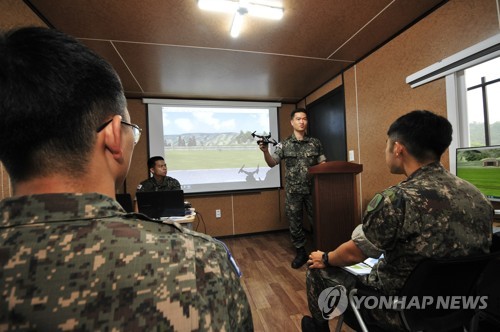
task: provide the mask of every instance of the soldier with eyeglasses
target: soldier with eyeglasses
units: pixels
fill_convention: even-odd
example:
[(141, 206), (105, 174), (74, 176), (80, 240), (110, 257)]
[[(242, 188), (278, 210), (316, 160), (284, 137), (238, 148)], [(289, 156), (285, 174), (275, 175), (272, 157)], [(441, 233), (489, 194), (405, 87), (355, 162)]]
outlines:
[(104, 60), (75, 39), (52, 29), (29, 27), (0, 33), (0, 160), (9, 174), (13, 189), (13, 196), (0, 201), (0, 330), (152, 331), (253, 331), (250, 308), (239, 278), (239, 271), (224, 244), (206, 235), (188, 230), (175, 223), (162, 224), (133, 213), (126, 213), (115, 199), (115, 189), (121, 186), (128, 172), (134, 147), (140, 138), (141, 128), (131, 123), (121, 82), (113, 68)]

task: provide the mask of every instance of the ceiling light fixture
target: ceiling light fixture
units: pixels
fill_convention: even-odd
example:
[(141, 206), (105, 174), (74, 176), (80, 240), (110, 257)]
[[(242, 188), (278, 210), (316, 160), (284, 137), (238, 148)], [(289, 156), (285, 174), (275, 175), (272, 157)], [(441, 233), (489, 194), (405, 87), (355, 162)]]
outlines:
[(226, 0), (198, 0), (198, 4), (199, 8), (205, 10), (229, 13), (234, 13), (233, 21), (230, 34), (234, 38), (238, 37), (243, 21), (243, 16), (246, 14), (257, 17), (278, 20), (282, 19), (284, 11), (283, 8), (264, 5), (243, 0), (238, 1)]

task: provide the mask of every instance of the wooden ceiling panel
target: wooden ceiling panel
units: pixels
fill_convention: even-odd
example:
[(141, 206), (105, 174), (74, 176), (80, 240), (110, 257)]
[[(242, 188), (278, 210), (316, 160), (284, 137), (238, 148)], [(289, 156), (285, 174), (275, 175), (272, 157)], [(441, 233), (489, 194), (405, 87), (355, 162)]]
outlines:
[(285, 16), (281, 21), (268, 20), (245, 16), (240, 39), (233, 39), (229, 35), (232, 19), (230, 14), (205, 11), (199, 9), (195, 0), (172, 0), (124, 1), (78, 0), (60, 2), (56, 7), (52, 0), (31, 0), (35, 7), (56, 27), (77, 37), (136, 42), (194, 46), (214, 48), (231, 49), (324, 58), (340, 46), (390, 3), (390, 0), (353, 1), (337, 0), (314, 0), (314, 4), (301, 0), (284, 0)]
[[(332, 55), (331, 59), (342, 59), (347, 57), (357, 59), (362, 58), (386, 42), (397, 33), (401, 32), (407, 26), (418, 19), (424, 14), (434, 9), (443, 2), (439, 0), (425, 0), (421, 1), (406, 0), (395, 2), (369, 23), (366, 28), (359, 32), (340, 49)], [(359, 45), (366, 45), (363, 49)]]
[[(127, 96), (183, 98), (253, 100), (297, 102), (359, 60), (401, 32), (410, 24), (447, 0), (257, 0), (275, 5), (283, 4), (285, 16), (278, 21), (260, 19), (245, 15), (240, 37), (235, 39), (228, 36), (233, 15), (199, 10), (196, 0), (146, 0), (142, 1), (82, 0), (61, 1), (47, 0), (24, 0), (24, 9), (29, 8), (49, 25), (77, 37), (111, 62), (121, 76)], [(0, 19), (7, 14), (0, 13)]]
[(113, 46), (111, 42), (106, 41), (86, 40), (80, 40), (90, 48), (100, 55), (110, 63), (114, 68), (117, 72), (120, 77), (123, 86), (125, 91), (134, 92), (143, 92), (138, 84)]
[(116, 48), (143, 89), (154, 96), (192, 98), (202, 98), (208, 96), (216, 96), (220, 98), (241, 99), (241, 90), (252, 96), (251, 100), (267, 100), (292, 101), (300, 99), (305, 93), (310, 92), (310, 85), (319, 86), (350, 63), (318, 59), (288, 57), (232, 51), (194, 48), (182, 48), (170, 46), (146, 44), (115, 43)]

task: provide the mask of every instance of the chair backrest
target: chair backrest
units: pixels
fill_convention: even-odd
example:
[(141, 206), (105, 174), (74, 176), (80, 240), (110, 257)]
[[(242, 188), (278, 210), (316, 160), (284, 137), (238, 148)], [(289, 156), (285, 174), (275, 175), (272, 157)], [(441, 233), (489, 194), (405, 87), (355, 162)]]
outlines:
[[(463, 326), (469, 323), (477, 307), (483, 304), (475, 292), (475, 288), (485, 268), (489, 262), (498, 257), (500, 253), (493, 253), (461, 258), (441, 259), (425, 259), (417, 266), (407, 280), (400, 294), (408, 299), (414, 297), (420, 298), (419, 306), (415, 306), (401, 310), (401, 316), (409, 331), (446, 331)], [(424, 296), (428, 297), (428, 301), (433, 300), (432, 304), (427, 305), (423, 309), (421, 304), (425, 303)]]
[(119, 193), (121, 194), (116, 194), (116, 199), (124, 209), (127, 212), (134, 212), (133, 204), (132, 199), (130, 193)]
[[(480, 296), (488, 296), (487, 307), (481, 309), (476, 313), (478, 321), (474, 322), (480, 325), (470, 327), (480, 331), (500, 331), (500, 288), (499, 284), (500, 276), (500, 254), (488, 264), (484, 270), (477, 285), (477, 294)], [(496, 233), (493, 237), (491, 251), (500, 252), (500, 233)]]

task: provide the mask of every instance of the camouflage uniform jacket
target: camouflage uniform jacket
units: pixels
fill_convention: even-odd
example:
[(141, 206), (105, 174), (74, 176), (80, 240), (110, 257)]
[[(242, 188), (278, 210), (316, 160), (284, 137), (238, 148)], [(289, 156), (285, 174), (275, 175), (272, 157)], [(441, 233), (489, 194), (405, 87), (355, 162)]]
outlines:
[(456, 257), (489, 252), (492, 235), (492, 221), (494, 211), (489, 201), (472, 185), (448, 172), (440, 163), (436, 162), (425, 166), (416, 171), (404, 181), (376, 195), (369, 204), (363, 219), (363, 224), (358, 226), (353, 233), (352, 239), (367, 256), (378, 257), (383, 253), (385, 257), (373, 268), (366, 283), (392, 295), (401, 289), (406, 279), (420, 260), (430, 257), (441, 258)]
[(125, 213), (118, 203), (105, 195), (95, 194), (46, 194), (5, 199), (0, 204), (2, 219), (0, 226), (0, 330), (29, 330), (52, 331), (60, 330), (145, 331), (151, 330), (164, 331), (248, 331), (253, 329), (251, 313), (246, 296), (223, 243), (203, 234), (191, 231), (176, 224), (162, 224), (148, 220), (141, 220), (137, 215)]
[(273, 159), (278, 163), (282, 160), (285, 160), (286, 172), (285, 170), (286, 190), (289, 193), (309, 194), (311, 189), (312, 181), (308, 173), (309, 167), (316, 165), (326, 160), (321, 143), (317, 138), (305, 136), (303, 140), (298, 140), (293, 133), (292, 135), (280, 143), (272, 155)]
[(154, 177), (151, 177), (146, 180), (142, 181), (137, 187), (137, 191), (144, 192), (159, 191), (180, 190), (181, 188), (179, 181), (174, 178), (167, 176), (166, 175), (161, 183), (157, 183)]

